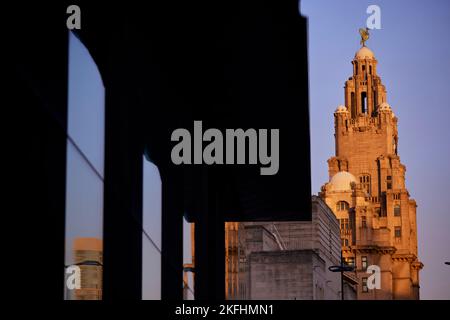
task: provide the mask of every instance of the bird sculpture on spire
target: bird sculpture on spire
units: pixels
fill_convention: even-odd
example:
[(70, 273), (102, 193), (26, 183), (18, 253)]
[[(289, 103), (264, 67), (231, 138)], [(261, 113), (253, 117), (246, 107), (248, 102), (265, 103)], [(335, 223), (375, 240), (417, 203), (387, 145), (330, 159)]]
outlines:
[(361, 38), (360, 44), (364, 47), (365, 47), (365, 43), (369, 38), (369, 30), (366, 26), (365, 30), (364, 28), (360, 28), (359, 31)]

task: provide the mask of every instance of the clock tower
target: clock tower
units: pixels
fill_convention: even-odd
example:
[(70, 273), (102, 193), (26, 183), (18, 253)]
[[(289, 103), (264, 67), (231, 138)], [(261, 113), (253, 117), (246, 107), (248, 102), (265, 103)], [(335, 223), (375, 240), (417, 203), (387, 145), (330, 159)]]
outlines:
[[(377, 71), (377, 61), (373, 52), (364, 45), (356, 52), (352, 64), (352, 75), (345, 83), (345, 105), (339, 105), (334, 114), (335, 136), (335, 155), (328, 160), (330, 181), (322, 187), (320, 195), (334, 212), (340, 222), (343, 258), (347, 264), (353, 265), (359, 281), (357, 299), (419, 299), (419, 271), (424, 265), (418, 260), (417, 245), (417, 236), (416, 203), (407, 190), (405, 180), (406, 167), (401, 162), (398, 153), (398, 141), (397, 118), (387, 100), (386, 90)], [(381, 285), (380, 289), (370, 289), (371, 274), (366, 272), (369, 265), (376, 265), (380, 267)]]

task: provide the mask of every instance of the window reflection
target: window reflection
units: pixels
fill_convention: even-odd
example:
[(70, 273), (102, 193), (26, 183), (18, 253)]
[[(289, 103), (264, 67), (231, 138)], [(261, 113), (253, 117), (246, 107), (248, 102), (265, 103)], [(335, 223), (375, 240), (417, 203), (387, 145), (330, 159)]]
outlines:
[(153, 242), (147, 237), (143, 235), (142, 260), (143, 265), (142, 276), (142, 300), (157, 300), (161, 299), (161, 254), (159, 250), (155, 247)]
[(195, 263), (195, 257), (194, 259), (195, 252), (194, 247), (195, 249), (194, 238), (195, 227), (194, 223), (190, 223), (183, 219), (183, 300), (194, 300), (194, 285)]
[(74, 35), (70, 32), (69, 41), (68, 119), (67, 159), (66, 166), (66, 222), (65, 261), (66, 267), (65, 298), (79, 300), (100, 300), (102, 295), (103, 243), (103, 187), (104, 155), (104, 89), (98, 69), (88, 51)]
[(96, 65), (88, 51), (80, 41), (70, 32), (69, 43), (69, 70), (68, 93), (68, 134), (83, 154), (88, 158), (90, 163), (97, 172), (103, 177), (104, 167), (104, 141), (105, 137), (104, 120), (104, 99), (105, 99), (103, 83), (100, 74)]
[(161, 299), (161, 178), (157, 167), (152, 163), (148, 161), (143, 156), (143, 232), (142, 239), (143, 243), (142, 254), (142, 300), (154, 300)]

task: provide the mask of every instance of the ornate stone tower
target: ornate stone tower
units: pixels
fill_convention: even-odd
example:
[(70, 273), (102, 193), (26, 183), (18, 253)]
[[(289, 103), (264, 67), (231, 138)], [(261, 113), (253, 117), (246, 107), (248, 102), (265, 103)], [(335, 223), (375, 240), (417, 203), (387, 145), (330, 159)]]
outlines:
[[(355, 266), (355, 271), (359, 280), (358, 299), (419, 299), (419, 271), (423, 266), (417, 255), (416, 201), (411, 199), (405, 184), (405, 174), (406, 168), (400, 161), (398, 154), (398, 142), (397, 119), (386, 99), (386, 89), (377, 73), (377, 61), (372, 51), (363, 45), (352, 60), (353, 74), (345, 83), (345, 106), (339, 106), (334, 113), (335, 123), (335, 143), (336, 155), (328, 160), (330, 182), (323, 185), (320, 195), (332, 209), (340, 221), (343, 257), (346, 262)], [(378, 265), (381, 269), (381, 289), (371, 289), (367, 282), (372, 279), (366, 268), (371, 265)]]

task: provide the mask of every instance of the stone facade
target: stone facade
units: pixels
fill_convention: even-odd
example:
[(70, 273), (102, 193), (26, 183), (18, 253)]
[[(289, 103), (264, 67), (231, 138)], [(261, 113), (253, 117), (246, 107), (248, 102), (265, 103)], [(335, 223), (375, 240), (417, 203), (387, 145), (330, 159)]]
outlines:
[[(349, 263), (355, 265), (358, 278), (358, 299), (419, 299), (419, 271), (423, 266), (418, 258), (417, 245), (416, 203), (410, 196), (405, 184), (406, 167), (402, 164), (398, 155), (398, 141), (397, 118), (386, 101), (386, 90), (377, 73), (377, 62), (372, 51), (363, 46), (356, 54), (353, 62), (353, 75), (345, 82), (345, 106), (339, 106), (334, 113), (335, 124), (335, 156), (328, 160), (330, 182), (321, 187), (320, 196), (335, 213), (340, 222), (343, 257)], [(378, 265), (381, 269), (381, 289), (368, 290), (364, 283), (370, 275), (365, 272), (368, 265)]]
[(254, 222), (238, 223), (234, 222), (226, 223), (226, 299), (290, 299), (305, 300), (340, 299), (341, 282), (339, 273), (334, 273), (328, 270), (331, 265), (340, 265), (340, 234), (338, 221), (328, 206), (319, 197), (313, 196), (312, 203), (312, 221), (272, 222)]

